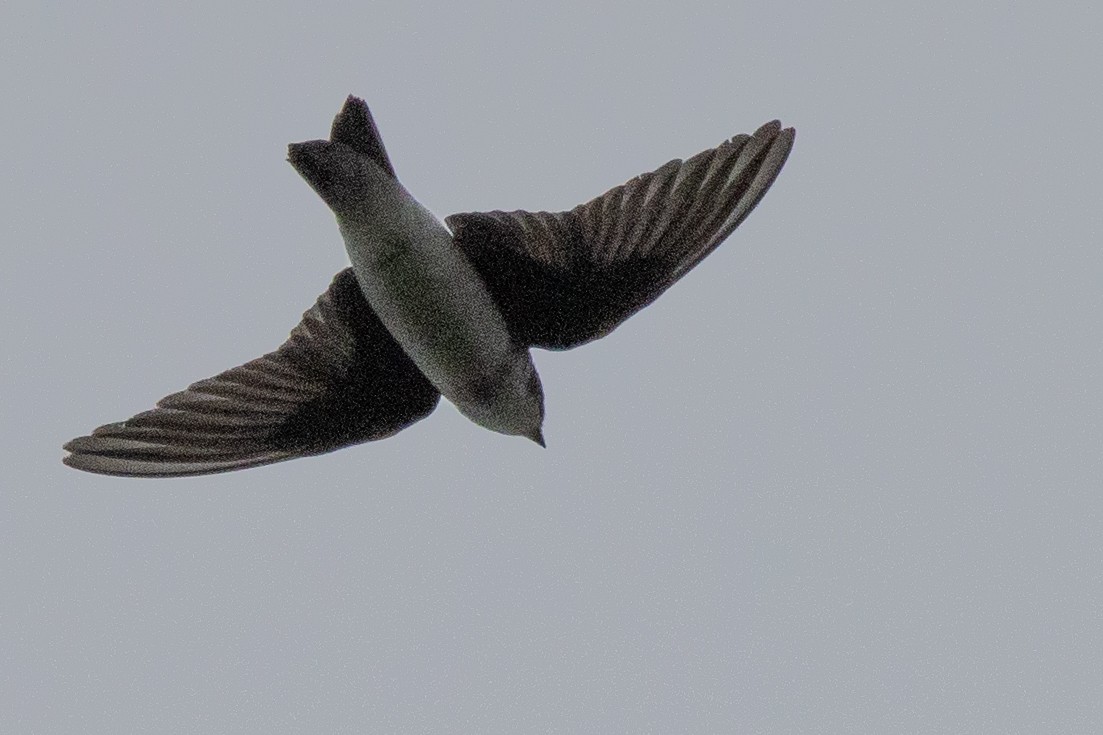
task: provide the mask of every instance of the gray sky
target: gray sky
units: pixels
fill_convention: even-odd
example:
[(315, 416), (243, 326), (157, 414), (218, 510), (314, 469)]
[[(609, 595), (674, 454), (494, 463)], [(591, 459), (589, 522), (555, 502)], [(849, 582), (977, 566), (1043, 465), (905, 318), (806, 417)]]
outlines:
[[(5, 265), (0, 271), (3, 342), (0, 401), (0, 730), (7, 732), (1085, 732), (1103, 730), (1103, 386), (1103, 302), (1100, 18), (1059, 3), (1009, 10), (997, 4), (771, 3), (502, 3), (252, 7), (210, 2), (172, 10), (134, 2), (59, 8), (17, 0), (0, 10)], [(663, 297), (604, 340), (571, 352), (535, 354), (548, 399), (547, 449), (477, 428), (444, 402), (432, 417), (387, 441), (241, 473), (171, 482), (83, 475), (60, 465), (63, 441), (150, 407), (161, 396), (275, 348), (347, 260), (331, 213), (285, 161), (286, 143), (321, 137), (349, 92), (368, 100), (403, 183), (439, 216), (472, 209), (566, 209), (673, 158), (688, 156), (777, 116), (799, 130), (795, 149), (773, 190), (730, 240)]]

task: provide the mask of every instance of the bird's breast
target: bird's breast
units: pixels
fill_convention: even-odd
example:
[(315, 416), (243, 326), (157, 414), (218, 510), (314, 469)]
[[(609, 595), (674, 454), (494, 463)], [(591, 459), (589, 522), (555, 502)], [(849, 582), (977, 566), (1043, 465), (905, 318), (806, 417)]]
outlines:
[(466, 414), (465, 405), (481, 401), (488, 388), (488, 379), (512, 373), (507, 369), (519, 357), (503, 319), (481, 279), (461, 251), (454, 246), (449, 230), (395, 182), (396, 189), (383, 195), (370, 210), (337, 217), (350, 259), (367, 300), (389, 331), (432, 383)]

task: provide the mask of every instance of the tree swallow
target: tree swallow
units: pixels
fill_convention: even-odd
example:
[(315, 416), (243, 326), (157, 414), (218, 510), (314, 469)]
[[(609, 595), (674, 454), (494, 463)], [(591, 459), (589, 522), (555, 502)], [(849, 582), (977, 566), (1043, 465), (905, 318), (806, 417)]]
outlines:
[(473, 422), (499, 433), (526, 437), (544, 446), (542, 387), (529, 348), (568, 349), (602, 337), (652, 301), (723, 242), (760, 201), (781, 170), (794, 141), (794, 130), (773, 121), (685, 160), (676, 159), (567, 212), (500, 211), (454, 214), (441, 223), (399, 183), (367, 104), (350, 96), (333, 122), (330, 138), (289, 145), (288, 161), (332, 209), (353, 267), (341, 271), (278, 350), (162, 398), (157, 407), (68, 442), (65, 464), (84, 471), (123, 476), (177, 476), (216, 473), (322, 453), (392, 435), (431, 413), (442, 394)]

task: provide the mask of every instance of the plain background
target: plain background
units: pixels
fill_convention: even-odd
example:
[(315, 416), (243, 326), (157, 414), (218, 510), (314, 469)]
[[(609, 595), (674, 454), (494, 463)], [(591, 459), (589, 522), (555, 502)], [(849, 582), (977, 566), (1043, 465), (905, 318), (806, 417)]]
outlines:
[[(1086, 733), (1103, 731), (1103, 334), (1101, 18), (1064, 3), (545, 3), (191, 4), (175, 11), (147, 3), (13, 3), (1, 10), (3, 217), (0, 504), (0, 730), (7, 733), (636, 732)], [(211, 478), (148, 481), (93, 477), (61, 466), (63, 441), (150, 407), (160, 396), (275, 348), (347, 261), (331, 214), (285, 161), (286, 143), (322, 137), (349, 92), (368, 99), (401, 179), (432, 211), (569, 208), (635, 175), (778, 117), (799, 129), (795, 150), (773, 190), (731, 240), (658, 301), (603, 341), (572, 352), (535, 354), (548, 397), (547, 449), (477, 428), (448, 405), (394, 439), (315, 458)]]

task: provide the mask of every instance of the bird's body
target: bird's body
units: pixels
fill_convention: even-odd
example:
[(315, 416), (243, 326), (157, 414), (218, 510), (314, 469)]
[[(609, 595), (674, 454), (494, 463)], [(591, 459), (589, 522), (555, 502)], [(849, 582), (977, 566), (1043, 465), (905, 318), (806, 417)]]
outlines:
[(601, 337), (658, 296), (724, 240), (752, 210), (778, 174), (792, 146), (793, 131), (773, 122), (684, 161), (675, 160), (568, 212), (499, 212), (458, 214), (445, 219), (451, 231), (411, 196), (398, 180), (366, 104), (351, 96), (333, 123), (330, 139), (290, 145), (288, 159), (333, 211), (353, 267), (341, 272), (280, 349), (163, 398), (156, 408), (67, 443), (67, 465), (102, 474), (152, 476), (209, 474), (314, 454), (390, 436), (432, 412), (442, 394), (473, 422), (500, 433), (527, 437), (543, 445), (544, 396), (529, 348), (567, 349)]
[(493, 431), (529, 437), (543, 444), (541, 429), (543, 410), (539, 381), (527, 347), (514, 344), (501, 314), (478, 274), (454, 243), (451, 233), (384, 168), (340, 142), (317, 141), (291, 146), (289, 159), (333, 209), (361, 290), (382, 323), (428, 380), (469, 419)]

